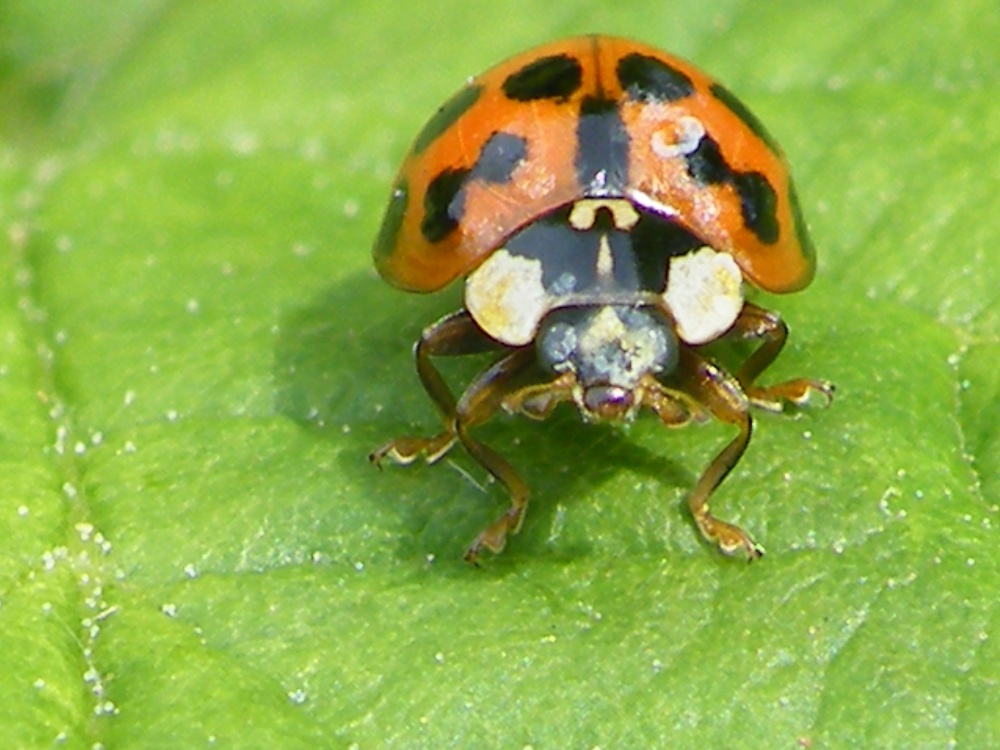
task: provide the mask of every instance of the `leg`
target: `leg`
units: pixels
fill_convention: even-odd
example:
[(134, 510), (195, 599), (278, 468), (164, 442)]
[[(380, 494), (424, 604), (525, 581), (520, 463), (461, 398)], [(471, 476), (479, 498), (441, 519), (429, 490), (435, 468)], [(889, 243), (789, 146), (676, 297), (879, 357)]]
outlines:
[(483, 546), (495, 554), (503, 550), (508, 534), (516, 534), (521, 528), (528, 502), (528, 487), (510, 464), (498, 453), (469, 435), (469, 428), (481, 423), (500, 408), (512, 414), (524, 414), (535, 419), (545, 419), (558, 402), (572, 398), (561, 377), (548, 383), (522, 385), (523, 375), (535, 367), (535, 352), (533, 347), (518, 350), (498, 361), (470, 384), (458, 405), (458, 437), (466, 451), (501, 484), (510, 496), (510, 509), (476, 536), (465, 555), (467, 562), (476, 563)]
[(466, 559), (474, 564), (483, 546), (496, 553), (502, 550), (508, 534), (519, 530), (529, 496), (527, 485), (504, 458), (469, 434), (472, 428), (488, 420), (500, 407), (502, 401), (514, 389), (519, 377), (536, 361), (533, 347), (510, 350), (472, 381), (458, 402), (431, 360), (431, 356), (457, 356), (484, 352), (499, 348), (497, 344), (483, 334), (465, 310), (445, 318), (425, 330), (415, 350), (417, 368), (422, 384), (445, 421), (445, 431), (430, 438), (403, 437), (390, 441), (372, 453), (369, 458), (377, 467), (385, 457), (402, 464), (409, 464), (422, 455), (430, 463), (440, 459), (457, 442), (506, 489), (511, 499), (511, 508), (479, 535), (466, 553)]
[(769, 386), (761, 386), (754, 384), (757, 378), (779, 355), (785, 344), (788, 332), (785, 323), (774, 313), (748, 302), (744, 306), (733, 328), (735, 334), (744, 339), (763, 339), (763, 343), (742, 365), (735, 376), (754, 405), (772, 411), (781, 411), (786, 403), (800, 405), (807, 402), (812, 391), (822, 393), (829, 403), (835, 387), (830, 383), (822, 380), (800, 378)]
[(526, 385), (506, 395), (502, 401), (502, 409), (511, 414), (520, 414), (536, 420), (543, 420), (549, 417), (556, 406), (560, 403), (573, 400), (573, 388), (577, 382), (574, 373), (565, 373), (554, 380), (544, 383)]
[(498, 345), (486, 336), (475, 324), (468, 313), (463, 310), (445, 317), (424, 330), (414, 349), (417, 372), (426, 391), (444, 420), (445, 430), (439, 434), (429, 438), (411, 437), (400, 437), (388, 442), (371, 453), (368, 459), (379, 468), (383, 459), (388, 458), (398, 464), (408, 465), (422, 455), (428, 464), (436, 462), (452, 448), (457, 439), (456, 425), (456, 399), (431, 360), (431, 356), (459, 356), (485, 352), (496, 349)]
[(517, 533), (521, 528), (529, 497), (529, 490), (526, 483), (499, 453), (471, 436), (470, 428), (485, 421), (501, 407), (508, 411), (523, 411), (512, 404), (518, 403), (520, 394), (535, 393), (547, 386), (518, 386), (518, 378), (535, 364), (535, 351), (531, 347), (517, 350), (499, 360), (481, 374), (469, 385), (457, 406), (456, 432), (458, 438), (467, 452), (503, 486), (510, 496), (510, 508), (477, 536), (464, 555), (467, 562), (476, 563), (483, 547), (496, 554), (504, 548), (508, 534)]
[(718, 419), (738, 427), (739, 433), (712, 461), (697, 482), (688, 500), (690, 510), (701, 533), (705, 539), (716, 544), (724, 554), (732, 555), (741, 551), (751, 561), (763, 555), (764, 549), (739, 527), (716, 518), (709, 512), (709, 501), (712, 494), (741, 458), (751, 438), (752, 420), (749, 411), (750, 402), (737, 379), (691, 351), (682, 348), (679, 370), (683, 375), (684, 390), (701, 403)]
[(645, 375), (640, 386), (640, 401), (641, 405), (652, 410), (659, 418), (664, 425), (674, 428), (682, 427), (694, 422), (702, 423), (708, 420), (709, 414), (703, 405), (684, 392), (666, 387), (651, 375)]

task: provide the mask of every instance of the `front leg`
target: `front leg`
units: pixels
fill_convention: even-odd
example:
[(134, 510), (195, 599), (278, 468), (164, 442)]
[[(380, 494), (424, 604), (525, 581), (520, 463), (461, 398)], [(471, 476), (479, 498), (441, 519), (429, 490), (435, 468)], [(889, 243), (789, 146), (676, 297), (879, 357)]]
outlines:
[(782, 411), (786, 403), (801, 405), (808, 401), (812, 392), (821, 393), (829, 404), (834, 392), (834, 385), (828, 381), (816, 379), (798, 378), (768, 386), (757, 385), (756, 380), (761, 373), (774, 362), (786, 343), (788, 332), (787, 326), (777, 314), (766, 310), (754, 304), (746, 302), (730, 333), (742, 339), (762, 339), (762, 343), (744, 362), (735, 375), (752, 404), (770, 411)]
[(422, 384), (444, 421), (445, 429), (440, 433), (431, 437), (404, 436), (388, 441), (369, 455), (369, 460), (378, 468), (386, 457), (397, 464), (409, 465), (422, 456), (427, 463), (434, 463), (446, 454), (455, 444), (458, 438), (456, 429), (457, 405), (455, 397), (432, 361), (431, 357), (461, 356), (486, 352), (500, 348), (498, 344), (487, 336), (475, 323), (467, 311), (462, 310), (443, 318), (424, 330), (414, 349), (416, 368)]
[(535, 365), (535, 353), (533, 347), (515, 349), (495, 362), (470, 383), (456, 406), (455, 431), (458, 439), (468, 454), (483, 467), (504, 487), (510, 498), (510, 508), (477, 536), (468, 549), (465, 556), (466, 561), (476, 564), (483, 546), (495, 554), (504, 548), (508, 534), (519, 532), (530, 495), (527, 485), (510, 463), (497, 452), (471, 435), (471, 428), (485, 422), (499, 410), (509, 394), (516, 389), (525, 372)]
[[(502, 402), (517, 386), (523, 375), (534, 365), (535, 355), (532, 347), (511, 349), (501, 346), (485, 335), (464, 309), (425, 329), (415, 349), (416, 365), (422, 384), (444, 419), (446, 430), (432, 437), (402, 437), (390, 441), (371, 453), (369, 459), (377, 466), (386, 458), (401, 464), (410, 464), (422, 455), (429, 464), (436, 461), (448, 452), (457, 442), (506, 489), (511, 499), (511, 508), (475, 538), (466, 555), (466, 560), (475, 563), (483, 546), (495, 553), (503, 549), (508, 534), (519, 531), (529, 497), (528, 486), (503, 457), (471, 435), (471, 429), (492, 417), (500, 408)], [(505, 349), (506, 353), (473, 380), (458, 401), (431, 360), (431, 356), (458, 356), (485, 352), (494, 349)]]

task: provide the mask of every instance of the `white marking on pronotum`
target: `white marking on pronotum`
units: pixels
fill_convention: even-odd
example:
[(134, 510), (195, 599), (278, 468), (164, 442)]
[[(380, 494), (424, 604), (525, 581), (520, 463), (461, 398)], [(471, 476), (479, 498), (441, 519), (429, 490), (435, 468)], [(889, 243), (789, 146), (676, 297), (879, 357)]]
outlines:
[(702, 344), (717, 338), (730, 328), (736, 320), (743, 306), (742, 273), (732, 256), (706, 246), (682, 256), (671, 259), (667, 286), (663, 298), (675, 320), (679, 337), (689, 344)]
[(605, 280), (613, 278), (614, 265), (614, 261), (609, 239), (607, 234), (603, 234), (600, 239), (596, 267), (597, 273), (600, 278)]
[(548, 310), (550, 301), (543, 284), (541, 260), (510, 254), (506, 248), (500, 248), (487, 258), (466, 280), (465, 293), (465, 305), (474, 320), (491, 337), (507, 345), (518, 346), (530, 343), (534, 337), (540, 320)]
[(639, 220), (639, 213), (629, 200), (617, 198), (615, 199), (582, 199), (573, 204), (569, 217), (569, 223), (575, 230), (582, 231), (591, 229), (595, 222), (597, 211), (602, 208), (608, 209), (611, 213), (615, 228), (625, 231), (631, 230)]

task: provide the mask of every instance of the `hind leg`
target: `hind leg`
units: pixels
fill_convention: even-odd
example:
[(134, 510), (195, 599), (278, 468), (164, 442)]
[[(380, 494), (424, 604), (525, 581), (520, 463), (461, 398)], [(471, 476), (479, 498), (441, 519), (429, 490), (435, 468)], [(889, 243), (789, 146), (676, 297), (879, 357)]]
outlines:
[(486, 352), (498, 348), (497, 344), (486, 336), (472, 320), (470, 315), (464, 310), (445, 317), (424, 330), (414, 349), (416, 368), (422, 384), (444, 421), (445, 429), (438, 434), (430, 437), (403, 436), (389, 441), (371, 453), (368, 459), (379, 468), (383, 460), (388, 459), (398, 464), (409, 465), (422, 456), (427, 463), (434, 463), (446, 454), (457, 442), (456, 421), (456, 400), (449, 387), (431, 360), (432, 357), (461, 356)]

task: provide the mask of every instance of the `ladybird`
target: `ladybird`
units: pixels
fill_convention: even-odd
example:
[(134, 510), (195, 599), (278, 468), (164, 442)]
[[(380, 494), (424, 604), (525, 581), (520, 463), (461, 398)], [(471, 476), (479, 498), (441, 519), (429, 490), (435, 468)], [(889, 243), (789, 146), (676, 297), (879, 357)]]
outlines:
[[(511, 507), (472, 541), (465, 558), (474, 563), (484, 549), (498, 554), (524, 521), (529, 487), (506, 459), (474, 436), (472, 431), (499, 411), (543, 420), (563, 401), (574, 405), (585, 421), (630, 420), (646, 408), (670, 428), (715, 418), (736, 428), (737, 434), (710, 463), (693, 488), (687, 503), (700, 533), (723, 552), (757, 559), (764, 551), (746, 531), (709, 513), (710, 496), (746, 452), (752, 429), (751, 406), (773, 411), (805, 403), (813, 392), (831, 399), (834, 386), (823, 380), (800, 378), (765, 387), (755, 381), (781, 352), (789, 331), (779, 316), (745, 299), (746, 285), (774, 293), (794, 292), (810, 284), (816, 261), (782, 151), (763, 125), (736, 96), (690, 63), (646, 45), (614, 37), (594, 35), (554, 42), (514, 57), (472, 79), (433, 115), (414, 140), (398, 174), (373, 252), (377, 271), (392, 285), (411, 292), (434, 292), (464, 277), (464, 306), (423, 330), (414, 352), (419, 379), (444, 420), (443, 431), (431, 437), (400, 437), (371, 453), (373, 464), (439, 460), (458, 443), (508, 491)], [(457, 399), (433, 363), (434, 358), (488, 354), (494, 358)], [(731, 373), (706, 352), (706, 345), (721, 339), (758, 341), (756, 349)]]

